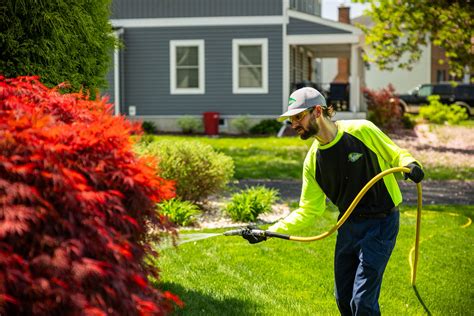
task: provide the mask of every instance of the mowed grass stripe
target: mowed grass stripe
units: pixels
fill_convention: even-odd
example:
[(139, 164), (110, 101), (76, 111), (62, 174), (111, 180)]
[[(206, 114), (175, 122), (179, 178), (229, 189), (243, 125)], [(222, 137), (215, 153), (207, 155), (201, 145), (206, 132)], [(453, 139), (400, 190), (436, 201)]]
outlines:
[[(162, 280), (155, 285), (179, 295), (188, 305), (176, 315), (338, 315), (333, 295), (333, 256), (335, 236), (313, 243), (300, 243), (274, 239), (255, 245), (250, 245), (242, 238), (221, 236), (182, 245), (177, 248), (163, 250), (157, 264), (161, 271)], [(462, 227), (474, 213), (474, 206), (430, 206), (425, 208), (422, 219), (420, 257), (417, 278), (417, 288), (424, 303), (433, 315), (465, 315), (474, 310), (474, 294), (472, 278), (474, 263), (472, 246), (474, 242), (473, 225)], [(396, 247), (393, 253), (385, 274), (380, 301), (382, 314), (423, 315), (425, 310), (418, 300), (410, 284), (410, 269), (408, 258), (410, 251), (414, 244), (415, 226), (414, 207), (403, 207), (401, 217), (401, 225)], [(305, 235), (316, 235), (326, 230), (336, 221), (336, 212), (326, 212), (314, 228)], [(214, 233), (224, 231), (220, 229), (205, 231)], [(449, 213), (460, 214), (455, 216)]]

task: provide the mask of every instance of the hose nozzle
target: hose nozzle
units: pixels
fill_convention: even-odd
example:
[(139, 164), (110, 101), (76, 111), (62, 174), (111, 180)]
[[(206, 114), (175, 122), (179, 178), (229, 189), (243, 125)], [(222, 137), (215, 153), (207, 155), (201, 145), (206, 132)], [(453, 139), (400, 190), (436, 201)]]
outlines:
[(245, 236), (264, 237), (274, 237), (284, 239), (290, 239), (290, 236), (273, 232), (267, 231), (252, 227), (253, 226), (249, 226), (247, 227), (243, 227), (233, 230), (227, 231), (222, 234), (225, 236), (243, 236), (245, 239)]
[(238, 229), (232, 230), (224, 232), (223, 235), (226, 236), (242, 236), (243, 232), (246, 229), (244, 228), (240, 228)]

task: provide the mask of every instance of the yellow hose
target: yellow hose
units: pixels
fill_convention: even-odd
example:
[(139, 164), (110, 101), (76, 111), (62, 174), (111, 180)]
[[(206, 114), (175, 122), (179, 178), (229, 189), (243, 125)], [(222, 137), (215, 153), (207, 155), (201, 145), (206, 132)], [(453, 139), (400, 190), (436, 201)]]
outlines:
[[(289, 236), (289, 240), (304, 242), (309, 242), (323, 239), (329, 236), (342, 226), (351, 214), (359, 202), (366, 193), (374, 184), (385, 176), (394, 173), (402, 172), (406, 173), (410, 172), (410, 169), (406, 167), (394, 167), (386, 170), (378, 174), (365, 185), (357, 195), (345, 213), (333, 227), (326, 232), (316, 236), (307, 237), (293, 236)], [(416, 225), (415, 242), (415, 252), (411, 275), (411, 283), (413, 287), (415, 284), (419, 250), (420, 226), (421, 220), (422, 198), (422, 192), (421, 183), (417, 183), (418, 196)]]

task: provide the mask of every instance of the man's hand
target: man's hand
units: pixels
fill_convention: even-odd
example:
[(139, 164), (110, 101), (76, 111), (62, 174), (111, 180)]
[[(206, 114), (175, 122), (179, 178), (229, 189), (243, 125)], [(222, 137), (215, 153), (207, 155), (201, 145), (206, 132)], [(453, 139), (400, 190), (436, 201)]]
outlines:
[(406, 167), (410, 169), (410, 171), (409, 173), (405, 173), (405, 180), (410, 179), (411, 179), (413, 182), (418, 183), (422, 181), (424, 177), (424, 173), (421, 167), (415, 162), (408, 164)]
[(247, 240), (250, 244), (253, 244), (261, 242), (266, 240), (267, 238), (264, 231), (255, 226), (248, 226), (242, 233), (242, 237)]

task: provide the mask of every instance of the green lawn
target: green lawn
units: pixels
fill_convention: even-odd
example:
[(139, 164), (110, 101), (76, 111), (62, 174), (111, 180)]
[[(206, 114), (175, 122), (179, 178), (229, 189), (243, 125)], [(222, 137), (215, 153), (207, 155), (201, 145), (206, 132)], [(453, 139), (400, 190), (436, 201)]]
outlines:
[[(226, 137), (214, 138), (195, 136), (160, 136), (153, 136), (153, 140), (158, 140), (170, 139), (176, 141), (181, 141), (181, 140), (202, 142), (211, 145), (214, 149), (227, 155), (233, 158), (235, 166), (235, 173), (234, 178), (239, 179), (301, 179), (303, 161), (310, 146), (313, 140), (302, 141), (297, 137), (286, 137), (282, 138), (272, 137), (251, 138), (237, 137)], [(471, 179), (474, 174), (474, 166), (463, 168), (456, 166), (451, 167), (441, 160), (439, 164), (435, 161), (431, 161), (432, 167), (426, 170), (426, 179), (437, 179), (441, 180), (452, 179)]]
[[(255, 245), (250, 245), (239, 237), (216, 237), (183, 244), (176, 248), (163, 249), (156, 263), (160, 269), (161, 280), (156, 286), (179, 295), (186, 304), (185, 309), (177, 311), (177, 315), (338, 315), (333, 295), (333, 253), (335, 236), (312, 243), (300, 243), (274, 239)], [(420, 254), (417, 284), (420, 301), (410, 284), (410, 271), (408, 256), (414, 243), (415, 211), (413, 207), (402, 207), (401, 226), (397, 244), (385, 274), (380, 300), (382, 315), (425, 315), (423, 303), (432, 315), (471, 315), (474, 310), (474, 255), (473, 250), (474, 238), (473, 225), (463, 227), (474, 214), (474, 206), (429, 206), (423, 211)], [(322, 216), (314, 230), (305, 234), (312, 235), (323, 232), (335, 223), (336, 213), (328, 211)], [(222, 232), (222, 229), (205, 232)]]

